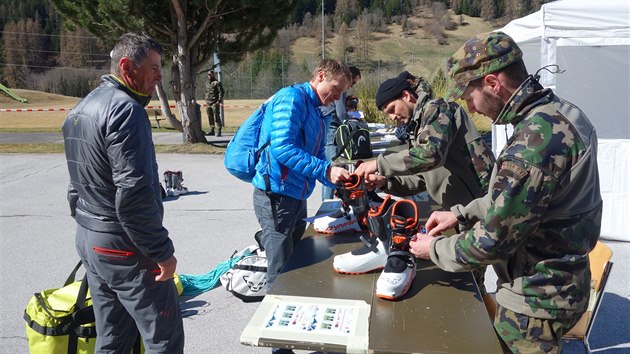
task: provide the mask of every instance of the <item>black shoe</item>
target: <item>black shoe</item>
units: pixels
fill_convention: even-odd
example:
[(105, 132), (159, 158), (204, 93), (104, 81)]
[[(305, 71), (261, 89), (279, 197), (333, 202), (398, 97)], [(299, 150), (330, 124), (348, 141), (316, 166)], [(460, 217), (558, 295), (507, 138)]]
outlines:
[(211, 136), (215, 134), (214, 128), (213, 128), (205, 135), (207, 136)]
[(219, 129), (216, 134), (216, 137), (221, 137), (222, 136), (221, 131), (221, 129)]

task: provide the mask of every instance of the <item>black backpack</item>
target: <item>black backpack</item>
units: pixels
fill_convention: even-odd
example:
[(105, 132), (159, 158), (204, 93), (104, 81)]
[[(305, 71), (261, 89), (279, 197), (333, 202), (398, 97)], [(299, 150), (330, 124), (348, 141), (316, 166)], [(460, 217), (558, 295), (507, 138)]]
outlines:
[(338, 126), (335, 132), (336, 155), (331, 160), (335, 160), (341, 156), (346, 159), (350, 160), (371, 158), (373, 155), (368, 127), (366, 121), (355, 119), (348, 119)]

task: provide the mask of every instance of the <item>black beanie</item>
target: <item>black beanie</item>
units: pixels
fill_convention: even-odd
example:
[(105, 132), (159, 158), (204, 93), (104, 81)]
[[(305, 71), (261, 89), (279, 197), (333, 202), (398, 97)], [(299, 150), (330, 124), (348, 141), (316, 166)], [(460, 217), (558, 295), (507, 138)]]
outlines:
[(380, 111), (384, 105), (393, 100), (401, 97), (404, 90), (407, 90), (411, 91), (409, 84), (405, 78), (398, 76), (398, 77), (386, 80), (379, 87), (376, 94), (376, 106)]
[(403, 71), (399, 74), (398, 78), (402, 78), (406, 80), (411, 79), (412, 77), (412, 75), (407, 71)]

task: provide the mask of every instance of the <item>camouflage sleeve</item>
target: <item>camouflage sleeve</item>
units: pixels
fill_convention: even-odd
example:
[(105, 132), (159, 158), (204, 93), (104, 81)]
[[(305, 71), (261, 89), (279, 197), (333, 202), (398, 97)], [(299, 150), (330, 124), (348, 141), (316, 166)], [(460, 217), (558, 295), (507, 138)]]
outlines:
[(502, 161), (496, 179), (491, 187), (491, 202), (486, 215), (484, 219), (474, 225), (470, 230), (455, 237), (437, 239), (432, 243), (431, 258), (441, 268), (452, 271), (459, 271), (473, 268), (477, 266), (496, 263), (507, 258), (516, 251), (529, 235), (537, 229), (547, 208), (550, 196), (556, 184), (555, 178), (546, 174), (540, 169), (532, 166), (521, 160), (515, 158)]
[(495, 157), (491, 150), (484, 141), (482, 137), (479, 137), (476, 141), (468, 144), (470, 150), (472, 162), (480, 184), (483, 191), (486, 193), (489, 187), (491, 172), (495, 163)]
[(208, 81), (205, 85), (205, 101), (211, 101), (212, 97), (211, 98), (212, 88), (212, 83)]
[(222, 83), (219, 81), (217, 81), (218, 97), (218, 102), (222, 102), (224, 97), (224, 89)]
[(487, 194), (480, 198), (473, 200), (468, 204), (464, 206), (459, 204), (454, 206), (450, 209), (455, 215), (460, 220), (466, 220), (462, 223), (462, 227), (468, 225), (465, 229), (481, 220), (485, 219), (485, 215), (491, 204), (491, 195), (487, 193)]
[(472, 121), (462, 107), (450, 101), (449, 103), (455, 111), (456, 121), (461, 123), (469, 133), (466, 136), (467, 140), (466, 142), (469, 154), (471, 159), (481, 187), (484, 193), (487, 192), (490, 182), (491, 173), (495, 163), (495, 156), (491, 149), (478, 132)]
[(432, 170), (443, 165), (449, 148), (457, 132), (454, 112), (444, 100), (433, 100), (426, 104), (422, 113), (421, 122), (421, 126), (416, 134), (416, 138), (412, 148), (408, 150), (404, 150), (398, 153), (384, 156), (380, 155), (377, 160), (378, 168), (379, 173), (386, 176), (415, 174)]

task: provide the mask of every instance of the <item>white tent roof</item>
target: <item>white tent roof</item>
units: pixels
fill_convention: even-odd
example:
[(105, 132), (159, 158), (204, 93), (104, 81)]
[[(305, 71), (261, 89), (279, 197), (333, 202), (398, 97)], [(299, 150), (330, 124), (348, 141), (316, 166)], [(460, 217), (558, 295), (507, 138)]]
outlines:
[(519, 19), (512, 21), (501, 30), (511, 35), (513, 39), (519, 43), (543, 38), (547, 39), (551, 38), (565, 40), (574, 45), (586, 44), (607, 45), (630, 45), (630, 25), (629, 21), (630, 1), (626, 0), (565, 0), (548, 3), (542, 6), (540, 11)]
[[(534, 74), (539, 68), (556, 63), (565, 72), (561, 74), (552, 74), (547, 71), (540, 71), (540, 84), (553, 89), (556, 94), (580, 107), (595, 126), (599, 141), (598, 161), (600, 177), (600, 187), (604, 203), (604, 211), (602, 221), (602, 236), (618, 240), (630, 241), (630, 234), (626, 229), (626, 220), (630, 220), (630, 136), (630, 0), (563, 0), (544, 4), (538, 12), (512, 21), (500, 30), (511, 36), (523, 50), (523, 58), (529, 72)], [(497, 155), (507, 141), (503, 126), (493, 126), (493, 149)], [(512, 126), (507, 126), (509, 136)]]

